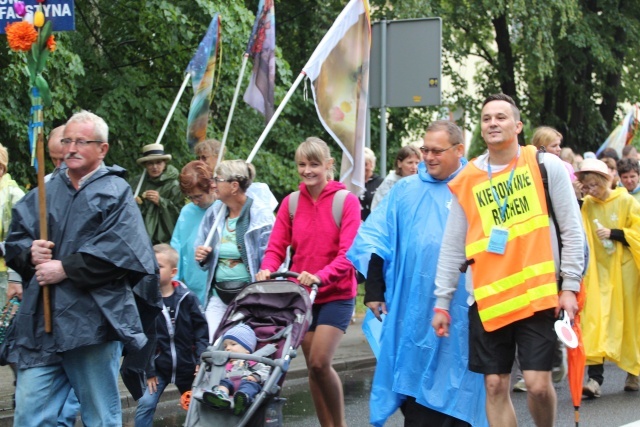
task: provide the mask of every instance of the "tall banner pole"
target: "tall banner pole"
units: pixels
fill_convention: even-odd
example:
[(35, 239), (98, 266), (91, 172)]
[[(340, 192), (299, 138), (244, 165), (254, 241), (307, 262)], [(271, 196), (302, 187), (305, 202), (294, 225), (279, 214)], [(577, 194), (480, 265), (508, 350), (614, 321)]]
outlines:
[[(291, 97), (306, 75), (303, 71), (298, 77), (282, 100), (282, 101), (262, 132), (251, 153), (247, 159), (247, 163), (251, 163), (251, 162), (260, 148), (280, 114)], [(217, 217), (210, 230), (206, 240), (204, 242), (203, 246), (211, 246), (211, 242), (220, 222), (226, 213), (222, 212)], [(220, 160), (222, 157), (222, 146), (220, 149), (220, 156), (218, 156), (218, 165), (220, 164)], [(248, 56), (245, 56), (245, 60), (243, 63), (243, 70), (246, 63)], [(227, 120), (227, 125), (229, 125), (231, 116)], [(238, 92), (238, 87), (236, 87), (236, 96)], [(204, 265), (204, 259), (200, 264), (200, 265)], [(238, 86), (240, 83), (240, 79), (238, 79)], [(227, 129), (225, 129), (225, 137), (226, 135)]]
[[(226, 205), (222, 204), (220, 211), (215, 220), (208, 234), (203, 246), (207, 247), (211, 247), (211, 243), (214, 235), (222, 219), (226, 218), (226, 214), (227, 210)], [(199, 262), (200, 266), (204, 266), (206, 263), (206, 258)]]
[[(158, 144), (160, 143), (171, 119), (184, 92), (191, 76), (191, 74), (187, 73), (176, 97), (171, 107), (163, 125), (157, 138), (155, 143)], [(134, 196), (134, 198), (138, 196), (146, 174), (146, 169), (142, 174), (138, 183)]]
[(266, 138), (272, 127), (293, 94), (295, 90), (306, 76), (305, 72), (301, 72), (283, 99), (278, 108), (274, 113), (272, 117), (266, 126), (246, 161), (247, 163), (251, 163), (257, 152)]
[(216, 169), (220, 164), (223, 158), (225, 146), (233, 116), (238, 97), (246, 67), (248, 61), (249, 55), (245, 53), (243, 59), (235, 91), (225, 127), (222, 139), (218, 157), (216, 164)]
[(134, 194), (134, 198), (137, 198), (139, 194), (146, 175), (146, 168), (144, 168), (138, 183)]
[(155, 143), (159, 144), (168, 126), (169, 122), (173, 115), (177, 106), (177, 105), (183, 94), (190, 78), (192, 74), (187, 73), (177, 95), (171, 108), (166, 118), (162, 128), (159, 134)]
[[(285, 96), (264, 130), (254, 147), (246, 162), (250, 163), (256, 154), (271, 129), (295, 90), (306, 76), (305, 72), (301, 72)], [(225, 215), (221, 214), (216, 219), (208, 234), (203, 246), (210, 246), (215, 232), (221, 219)]]

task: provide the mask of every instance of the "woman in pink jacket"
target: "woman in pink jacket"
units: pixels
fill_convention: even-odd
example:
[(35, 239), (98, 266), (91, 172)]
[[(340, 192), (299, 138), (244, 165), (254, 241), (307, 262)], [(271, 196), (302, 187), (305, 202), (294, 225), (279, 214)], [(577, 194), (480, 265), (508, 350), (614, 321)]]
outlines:
[(357, 285), (354, 267), (345, 256), (355, 237), (360, 223), (360, 206), (358, 198), (350, 193), (345, 197), (339, 226), (332, 210), (334, 195), (340, 190), (346, 189), (344, 185), (333, 180), (333, 161), (327, 143), (312, 136), (299, 145), (295, 155), (298, 172), (302, 179), (299, 198), (293, 219), (289, 214), (289, 196), (285, 197), (279, 210), (260, 271), (256, 276), (256, 280), (266, 280), (271, 272), (276, 271), (285, 259), (287, 247), (291, 246), (292, 255), (290, 270), (300, 272), (299, 282), (306, 287), (319, 282), (319, 292), (313, 306), (313, 322), (303, 341), (302, 346), (309, 372), (309, 383), (318, 419), (322, 426), (346, 426), (342, 385), (339, 377), (332, 367), (333, 356), (352, 316)]

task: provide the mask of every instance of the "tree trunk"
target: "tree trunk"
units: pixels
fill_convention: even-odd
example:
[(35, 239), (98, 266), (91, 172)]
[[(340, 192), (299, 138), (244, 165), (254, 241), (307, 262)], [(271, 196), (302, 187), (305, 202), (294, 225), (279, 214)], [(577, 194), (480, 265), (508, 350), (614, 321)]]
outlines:
[(604, 84), (602, 92), (602, 102), (600, 105), (600, 113), (608, 128), (612, 127), (613, 122), (617, 106), (619, 92), (621, 84), (622, 67), (623, 67), (625, 56), (624, 52), (617, 46), (626, 46), (627, 42), (626, 33), (622, 27), (617, 27), (615, 31), (615, 40), (616, 42), (613, 46), (612, 53), (616, 60), (616, 69), (609, 72), (604, 76)]
[(498, 47), (498, 61), (497, 65), (502, 92), (512, 97), (518, 106), (518, 100), (515, 81), (515, 60), (513, 54), (506, 14), (504, 14), (492, 20), (496, 35), (495, 39)]

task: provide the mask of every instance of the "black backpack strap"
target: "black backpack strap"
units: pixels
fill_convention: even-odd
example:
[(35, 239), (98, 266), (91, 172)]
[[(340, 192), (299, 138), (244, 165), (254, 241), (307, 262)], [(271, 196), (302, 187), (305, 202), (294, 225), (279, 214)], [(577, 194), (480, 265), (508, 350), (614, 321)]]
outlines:
[[(553, 222), (555, 227), (556, 236), (558, 244), (558, 251), (560, 258), (562, 251), (562, 242), (561, 238), (560, 229), (556, 216), (554, 212), (552, 203), (550, 198), (548, 176), (546, 168), (544, 162), (544, 155), (545, 149), (541, 146), (536, 154), (537, 161), (541, 176), (544, 189), (546, 204), (547, 204), (548, 214), (550, 218)], [(561, 289), (562, 278), (560, 277), (558, 284), (558, 288)]]

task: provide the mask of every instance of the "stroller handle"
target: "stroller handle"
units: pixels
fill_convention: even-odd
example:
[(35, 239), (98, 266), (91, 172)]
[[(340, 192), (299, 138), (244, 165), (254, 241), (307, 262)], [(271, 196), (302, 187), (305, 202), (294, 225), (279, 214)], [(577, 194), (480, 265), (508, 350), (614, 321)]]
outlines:
[[(272, 279), (281, 278), (297, 278), (299, 277), (299, 273), (291, 271), (287, 271), (283, 272), (277, 272), (271, 273), (269, 277)], [(315, 299), (316, 294), (317, 295), (319, 283), (315, 283), (311, 285), (311, 292), (310, 294), (312, 303)]]
[(299, 277), (299, 273), (291, 271), (287, 271), (283, 272), (277, 272), (271, 273), (269, 277), (272, 279), (281, 278), (297, 278)]

